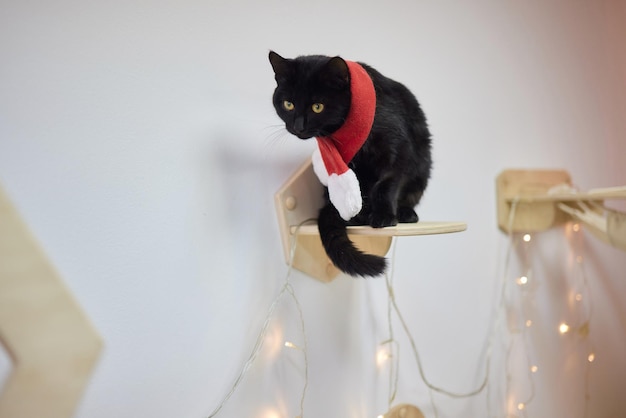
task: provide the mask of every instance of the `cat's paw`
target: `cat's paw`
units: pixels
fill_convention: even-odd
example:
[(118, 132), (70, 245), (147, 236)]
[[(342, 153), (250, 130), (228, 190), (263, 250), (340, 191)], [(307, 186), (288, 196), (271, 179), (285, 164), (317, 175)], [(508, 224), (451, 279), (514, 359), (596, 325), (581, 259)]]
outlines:
[(352, 226), (357, 226), (368, 225), (369, 223), (369, 212), (367, 212), (363, 210), (361, 210), (361, 212), (347, 222), (347, 225)]
[(371, 213), (369, 219), (369, 223), (371, 227), (376, 228), (380, 228), (397, 225), (398, 221), (397, 217), (392, 213)]
[(419, 218), (417, 214), (414, 210), (414, 209), (406, 207), (400, 207), (399, 206), (397, 215), (398, 219), (398, 222), (403, 223), (415, 223), (419, 221)]

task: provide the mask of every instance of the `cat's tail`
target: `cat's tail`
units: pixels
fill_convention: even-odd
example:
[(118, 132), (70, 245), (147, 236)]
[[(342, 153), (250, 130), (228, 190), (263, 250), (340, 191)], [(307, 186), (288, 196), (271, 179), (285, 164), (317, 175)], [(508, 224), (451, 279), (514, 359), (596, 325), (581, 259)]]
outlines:
[(384, 257), (364, 253), (355, 247), (354, 243), (348, 238), (345, 222), (331, 203), (327, 203), (319, 212), (318, 223), (319, 232), (323, 246), (329, 258), (338, 269), (351, 276), (377, 276), (383, 274), (386, 268), (386, 261)]

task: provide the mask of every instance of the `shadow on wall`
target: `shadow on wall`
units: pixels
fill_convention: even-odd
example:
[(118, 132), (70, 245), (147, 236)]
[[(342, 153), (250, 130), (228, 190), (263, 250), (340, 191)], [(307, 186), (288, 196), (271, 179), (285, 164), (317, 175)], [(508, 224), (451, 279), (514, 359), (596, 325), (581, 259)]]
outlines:
[(228, 135), (219, 134), (206, 141), (209, 145), (199, 157), (198, 197), (203, 219), (198, 225), (201, 229), (200, 233), (208, 238), (203, 238), (204, 244), (216, 249), (218, 254), (215, 261), (219, 263), (229, 263), (228, 271), (232, 278), (242, 280), (248, 277), (262, 277), (275, 276), (281, 279), (285, 269), (274, 203), (274, 194), (289, 175), (301, 162), (300, 157), (289, 157), (282, 153), (268, 155), (262, 147), (262, 143), (251, 145), (251, 141)]

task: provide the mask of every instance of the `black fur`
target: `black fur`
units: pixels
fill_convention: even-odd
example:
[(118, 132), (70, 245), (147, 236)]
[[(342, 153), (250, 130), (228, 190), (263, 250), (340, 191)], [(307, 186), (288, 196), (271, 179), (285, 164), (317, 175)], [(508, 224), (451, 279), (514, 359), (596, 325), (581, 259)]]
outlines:
[[(346, 230), (346, 225), (368, 225), (378, 228), (404, 223), (417, 222), (419, 218), (414, 209), (419, 202), (427, 185), (431, 171), (431, 137), (425, 116), (415, 96), (403, 85), (384, 76), (368, 65), (361, 63), (372, 79), (375, 88), (377, 101), (374, 122), (368, 138), (349, 164), (359, 180), (363, 199), (363, 207), (360, 213), (347, 223), (342, 219), (326, 195), (326, 205), (320, 210), (318, 224), (321, 239), (328, 256), (339, 269), (352, 276), (376, 276), (382, 274), (387, 266), (383, 257), (363, 253), (357, 249), (349, 239)], [(273, 96), (273, 104), (289, 132), (303, 139), (319, 136), (329, 136), (341, 126), (347, 115), (350, 105), (349, 74), (346, 64), (341, 58), (316, 55), (285, 59), (270, 51), (269, 58), (274, 69), (277, 86)], [(313, 112), (311, 106), (315, 103), (324, 103), (324, 111), (320, 113)], [(284, 100), (294, 103), (294, 109), (288, 112), (283, 105)]]

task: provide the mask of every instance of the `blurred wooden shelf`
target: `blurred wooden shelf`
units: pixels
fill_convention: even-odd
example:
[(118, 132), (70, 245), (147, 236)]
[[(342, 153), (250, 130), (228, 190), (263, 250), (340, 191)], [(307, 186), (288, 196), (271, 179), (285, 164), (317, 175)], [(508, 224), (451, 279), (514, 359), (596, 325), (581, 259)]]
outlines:
[(499, 174), (496, 180), (496, 192), (498, 219), (498, 224), (501, 230), (508, 233), (515, 232), (537, 232), (572, 221), (581, 222), (600, 239), (618, 248), (626, 250), (626, 220), (626, 214), (616, 211), (609, 211), (604, 204), (604, 200), (617, 199), (626, 199), (626, 186), (609, 187), (580, 191), (573, 187), (570, 174), (564, 170), (505, 170)]

